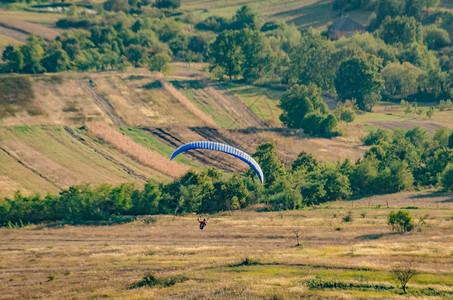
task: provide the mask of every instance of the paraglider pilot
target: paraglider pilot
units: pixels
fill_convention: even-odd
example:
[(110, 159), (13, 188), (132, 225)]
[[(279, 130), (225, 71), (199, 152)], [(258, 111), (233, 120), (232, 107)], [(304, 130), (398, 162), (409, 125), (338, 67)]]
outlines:
[(204, 230), (203, 229), (207, 224), (206, 218), (205, 220), (204, 218), (201, 222), (199, 217), (198, 219), (197, 217), (198, 223), (199, 221), (199, 226), (200, 230)]

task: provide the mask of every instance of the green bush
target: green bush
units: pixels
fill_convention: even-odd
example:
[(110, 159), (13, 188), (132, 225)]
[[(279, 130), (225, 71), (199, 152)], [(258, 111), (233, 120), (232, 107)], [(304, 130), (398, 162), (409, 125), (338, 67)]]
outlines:
[(410, 212), (401, 210), (396, 213), (393, 211), (387, 216), (388, 224), (392, 226), (392, 231), (402, 232), (402, 233), (406, 232), (410, 232), (413, 228), (414, 226), (413, 221), (413, 217), (408, 213)]

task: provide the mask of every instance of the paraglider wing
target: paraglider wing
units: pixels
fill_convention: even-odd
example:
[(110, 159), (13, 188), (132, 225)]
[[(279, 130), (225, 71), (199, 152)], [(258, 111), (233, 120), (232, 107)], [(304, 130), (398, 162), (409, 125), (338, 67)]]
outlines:
[(249, 165), (256, 173), (261, 183), (264, 183), (264, 178), (263, 173), (260, 167), (256, 161), (251, 157), (242, 151), (236, 148), (222, 143), (207, 141), (196, 141), (198, 142), (193, 142), (185, 144), (176, 149), (172, 154), (170, 160), (173, 160), (176, 156), (182, 152), (193, 149), (205, 149), (223, 152), (233, 156), (240, 159)]

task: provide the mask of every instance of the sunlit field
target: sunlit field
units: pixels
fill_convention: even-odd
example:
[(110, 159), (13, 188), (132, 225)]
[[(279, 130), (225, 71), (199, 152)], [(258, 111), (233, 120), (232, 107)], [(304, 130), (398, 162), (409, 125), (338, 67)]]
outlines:
[[(162, 298), (214, 299), (229, 298), (272, 298), (276, 299), (299, 298), (359, 298), (366, 297), (389, 298), (407, 298), (395, 284), (391, 274), (392, 266), (409, 262), (419, 273), (408, 284), (408, 296), (429, 299), (453, 297), (453, 194), (408, 192), (399, 194), (378, 196), (351, 201), (328, 203), (322, 206), (287, 212), (262, 212), (248, 211), (226, 212), (208, 216), (208, 225), (203, 231), (199, 230), (195, 215), (177, 216), (149, 216), (129, 224), (106, 226), (29, 226), (22, 229), (0, 229), (0, 287), (2, 299), (34, 298), (55, 299), (92, 299), (108, 297), (117, 299)], [(386, 219), (387, 213), (404, 206), (414, 217), (415, 228), (411, 233), (399, 234), (391, 231)], [(296, 233), (300, 233), (300, 246), (296, 246)], [(143, 281), (144, 276), (154, 275)]]

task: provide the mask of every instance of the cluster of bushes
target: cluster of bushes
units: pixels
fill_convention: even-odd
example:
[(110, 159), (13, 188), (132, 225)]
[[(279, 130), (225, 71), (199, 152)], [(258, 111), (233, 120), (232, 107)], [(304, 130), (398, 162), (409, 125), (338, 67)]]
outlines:
[[(193, 61), (202, 60), (207, 54), (208, 34), (191, 34), (183, 33), (183, 23), (164, 17), (163, 13), (135, 14), (126, 14), (122, 11), (111, 10), (97, 15), (82, 14), (76, 11), (66, 18), (59, 21), (58, 25), (64, 27), (74, 27), (82, 29), (63, 32), (56, 40), (47, 45), (42, 38), (34, 36), (30, 37), (25, 45), (19, 46), (7, 46), (2, 55), (4, 63), (0, 65), (0, 72), (9, 73), (24, 73), (61, 72), (69, 70), (81, 71), (98, 70), (121, 69), (131, 66), (148, 68), (152, 70), (165, 71), (172, 57)], [(132, 1), (136, 5), (140, 6), (143, 1)]]
[[(338, 94), (340, 100), (356, 99), (358, 107), (363, 110), (369, 110), (383, 97), (387, 99), (401, 99), (402, 95), (412, 95), (416, 98), (435, 100), (452, 98), (453, 75), (451, 71), (452, 57), (448, 51), (437, 51), (451, 43), (447, 30), (437, 26), (440, 17), (430, 21), (427, 26), (422, 26), (422, 20), (417, 9), (429, 5), (426, 1), (396, 1), (375, 2), (376, 16), (372, 24), (376, 30), (373, 34), (356, 35), (351, 38), (332, 42), (318, 32), (311, 30), (296, 31), (293, 27), (274, 21), (268, 22), (260, 26), (258, 15), (249, 8), (243, 6), (230, 21), (220, 18), (210, 17), (198, 25), (200, 29), (212, 30), (220, 33), (210, 47), (209, 58), (211, 71), (218, 77), (226, 76), (256, 83), (269, 82), (289, 84), (314, 84), (326, 91)], [(365, 1), (336, 1), (356, 5)], [(244, 29), (248, 29), (248, 39), (242, 39)]]

